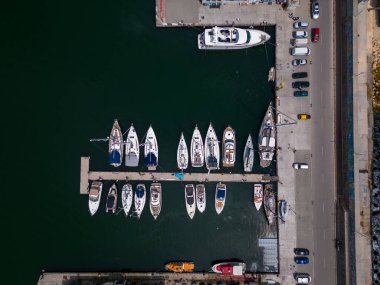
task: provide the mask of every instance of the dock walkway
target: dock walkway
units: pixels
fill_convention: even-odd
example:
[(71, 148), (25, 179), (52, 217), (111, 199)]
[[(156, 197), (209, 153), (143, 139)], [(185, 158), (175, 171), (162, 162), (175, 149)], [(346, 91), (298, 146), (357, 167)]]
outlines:
[(271, 176), (267, 174), (239, 173), (183, 173), (183, 177), (179, 178), (176, 176), (174, 172), (147, 172), (109, 171), (90, 171), (89, 169), (90, 157), (81, 157), (80, 194), (88, 194), (88, 189), (89, 181), (99, 180), (143, 181), (185, 181), (192, 182), (190, 181), (203, 182), (231, 182), (264, 183), (278, 180), (276, 176)]

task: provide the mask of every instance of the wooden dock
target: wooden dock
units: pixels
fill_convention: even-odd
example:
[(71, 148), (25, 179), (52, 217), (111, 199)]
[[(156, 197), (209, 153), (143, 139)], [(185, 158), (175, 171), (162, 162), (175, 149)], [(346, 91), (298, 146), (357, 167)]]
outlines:
[(278, 180), (276, 176), (271, 176), (267, 174), (239, 173), (183, 173), (183, 177), (177, 178), (176, 173), (164, 172), (150, 172), (108, 171), (90, 171), (89, 168), (90, 157), (81, 157), (80, 194), (88, 194), (89, 181), (97, 180), (141, 181), (175, 181), (198, 182), (222, 182), (265, 183), (276, 181)]

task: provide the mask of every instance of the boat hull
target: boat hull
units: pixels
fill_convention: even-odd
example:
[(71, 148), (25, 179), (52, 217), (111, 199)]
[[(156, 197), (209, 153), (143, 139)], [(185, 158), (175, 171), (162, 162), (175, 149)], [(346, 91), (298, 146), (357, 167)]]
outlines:
[(266, 184), (264, 187), (264, 207), (267, 219), (269, 224), (272, 224), (274, 220), (274, 217), (276, 213), (276, 206), (274, 193), (271, 184)]
[(205, 140), (205, 148), (204, 146), (205, 152), (206, 168), (210, 171), (219, 169), (220, 154), (219, 143), (214, 129), (211, 123), (210, 123)]
[(258, 138), (258, 143), (260, 162), (260, 167), (264, 168), (268, 167), (271, 163), (273, 159), (275, 151), (276, 137), (276, 130), (273, 111), (272, 102), (269, 105), (263, 120), (261, 126)]
[(94, 214), (98, 211), (101, 199), (103, 186), (103, 183), (99, 181), (96, 181), (92, 182), (89, 193), (89, 204), (88, 202), (89, 209), (91, 216), (96, 215)]
[(224, 130), (223, 137), (223, 167), (233, 167), (235, 163), (236, 157), (236, 142), (235, 131), (229, 126)]
[(191, 143), (191, 148), (190, 146), (191, 152), (191, 161), (192, 167), (203, 167), (204, 163), (204, 155), (205, 157), (204, 151), (203, 140), (199, 130), (197, 126), (196, 126), (193, 133)]
[(156, 136), (152, 127), (150, 126), (147, 132), (144, 147), (144, 151), (145, 163), (149, 171), (150, 170), (156, 170), (158, 163), (158, 145), (157, 141)]
[(116, 212), (117, 202), (117, 198), (118, 194), (117, 191), (117, 187), (115, 183), (110, 187), (107, 197), (106, 204), (106, 213), (114, 213)]
[(220, 214), (223, 210), (225, 205), (226, 197), (226, 185), (221, 183), (219, 183), (216, 185), (215, 198), (215, 207), (217, 214)]
[(131, 126), (128, 133), (126, 142), (125, 143), (126, 147), (125, 148), (125, 165), (128, 167), (137, 167), (139, 164), (139, 152), (140, 154), (139, 146), (139, 142), (137, 134), (135, 129), (133, 125), (131, 125)]
[(132, 185), (130, 184), (125, 184), (122, 189), (122, 196), (121, 194), (122, 202), (122, 206), (126, 217), (128, 217), (132, 204), (133, 200), (133, 194)]
[(245, 147), (243, 157), (244, 171), (247, 172), (252, 172), (254, 160), (254, 154), (253, 143), (251, 135), (249, 134)]
[(204, 184), (199, 184), (197, 185), (196, 186), (196, 195), (197, 207), (198, 211), (202, 213), (205, 211), (206, 207), (206, 195), (205, 188)]
[(166, 263), (165, 268), (166, 270), (171, 271), (177, 273), (189, 272), (193, 272), (194, 268), (194, 263), (192, 262), (172, 262), (167, 264)]
[(222, 262), (224, 263), (219, 263), (212, 266), (212, 271), (218, 274), (240, 276), (244, 274), (246, 270), (246, 264), (241, 262)]
[(154, 219), (156, 220), (159, 215), (161, 211), (162, 203), (162, 193), (161, 184), (159, 183), (152, 183), (150, 189), (150, 211)]
[(122, 163), (123, 153), (123, 138), (120, 126), (119, 125), (117, 120), (115, 120), (110, 134), (109, 141), (109, 147), (108, 151), (109, 155), (108, 160), (109, 164), (115, 167), (119, 167)]
[(187, 169), (188, 165), (188, 150), (187, 145), (183, 134), (182, 132), (177, 150), (177, 164), (178, 168), (182, 170)]
[(137, 218), (141, 218), (140, 217), (145, 206), (146, 200), (146, 188), (144, 184), (139, 184), (136, 186), (136, 190), (134, 196), (134, 200), (135, 214)]
[(194, 216), (196, 208), (196, 193), (193, 184), (187, 184), (185, 187), (185, 200), (186, 208), (188, 215), (192, 220)]
[(263, 188), (261, 184), (254, 184), (254, 204), (257, 210), (258, 211), (259, 211), (262, 205), (263, 201)]

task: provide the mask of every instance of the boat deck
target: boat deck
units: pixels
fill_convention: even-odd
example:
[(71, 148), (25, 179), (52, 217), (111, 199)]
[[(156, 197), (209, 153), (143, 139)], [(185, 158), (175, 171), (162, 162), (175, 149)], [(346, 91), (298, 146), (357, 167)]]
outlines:
[(98, 180), (107, 180), (114, 181), (118, 180), (125, 181), (181, 181), (212, 182), (233, 182), (262, 183), (272, 182), (278, 180), (277, 176), (271, 176), (267, 174), (241, 173), (183, 173), (183, 178), (179, 178), (175, 176), (175, 173), (171, 172), (140, 172), (118, 171), (89, 171), (90, 157), (81, 157), (80, 194), (88, 194), (89, 181)]

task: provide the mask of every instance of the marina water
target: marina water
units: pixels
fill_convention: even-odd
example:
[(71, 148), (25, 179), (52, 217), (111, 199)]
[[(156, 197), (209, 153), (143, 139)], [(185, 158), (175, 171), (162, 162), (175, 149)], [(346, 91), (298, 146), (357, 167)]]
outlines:
[[(159, 148), (159, 171), (176, 172), (176, 150), (182, 130), (189, 146), (195, 123), (204, 135), (211, 121), (221, 141), (224, 127), (231, 125), (237, 133), (237, 165), (232, 169), (221, 168), (221, 172), (242, 172), (243, 149), (249, 133), (253, 135), (256, 149), (259, 128), (269, 102), (274, 98), (273, 86), (266, 81), (269, 68), (274, 65), (274, 45), (269, 43), (263, 46), (237, 51), (204, 52), (197, 49), (196, 38), (201, 29), (175, 28), (155, 28), (154, 2), (96, 2), (69, 4), (47, 3), (44, 7), (30, 6), (25, 14), (28, 24), (12, 26), (14, 34), (3, 48), (8, 56), (4, 63), (10, 69), (4, 75), (4, 106), (11, 106), (4, 111), (13, 121), (4, 128), (13, 141), (12, 147), (5, 155), (6, 167), (11, 170), (4, 180), (2, 214), (6, 231), (3, 256), (7, 257), (7, 278), (17, 284), (35, 284), (41, 270), (56, 271), (139, 270), (161, 270), (166, 262), (173, 260), (193, 260), (198, 271), (208, 271), (212, 262), (227, 259), (240, 259), (246, 262), (248, 270), (264, 271), (258, 237), (276, 237), (276, 226), (269, 228), (262, 209), (258, 213), (252, 204), (253, 185), (242, 183), (227, 183), (226, 205), (221, 215), (217, 215), (214, 206), (215, 183), (206, 183), (207, 207), (204, 214), (196, 213), (192, 221), (187, 216), (184, 198), (184, 182), (163, 182), (163, 210), (155, 222), (147, 204), (140, 220), (125, 217), (121, 211), (118, 215), (105, 215), (105, 197), (110, 185), (106, 182), (100, 207), (96, 215), (91, 217), (87, 208), (88, 197), (79, 193), (79, 165), (81, 155), (91, 155), (91, 170), (115, 170), (107, 165), (107, 143), (90, 143), (88, 139), (108, 136), (114, 119), (118, 119), (124, 133), (133, 122), (141, 140), (151, 123), (156, 132)], [(254, 172), (275, 174), (275, 163), (267, 169), (260, 169), (256, 151)], [(264, 28), (271, 36), (274, 43), (274, 28)], [(207, 170), (189, 168), (194, 172)]]

